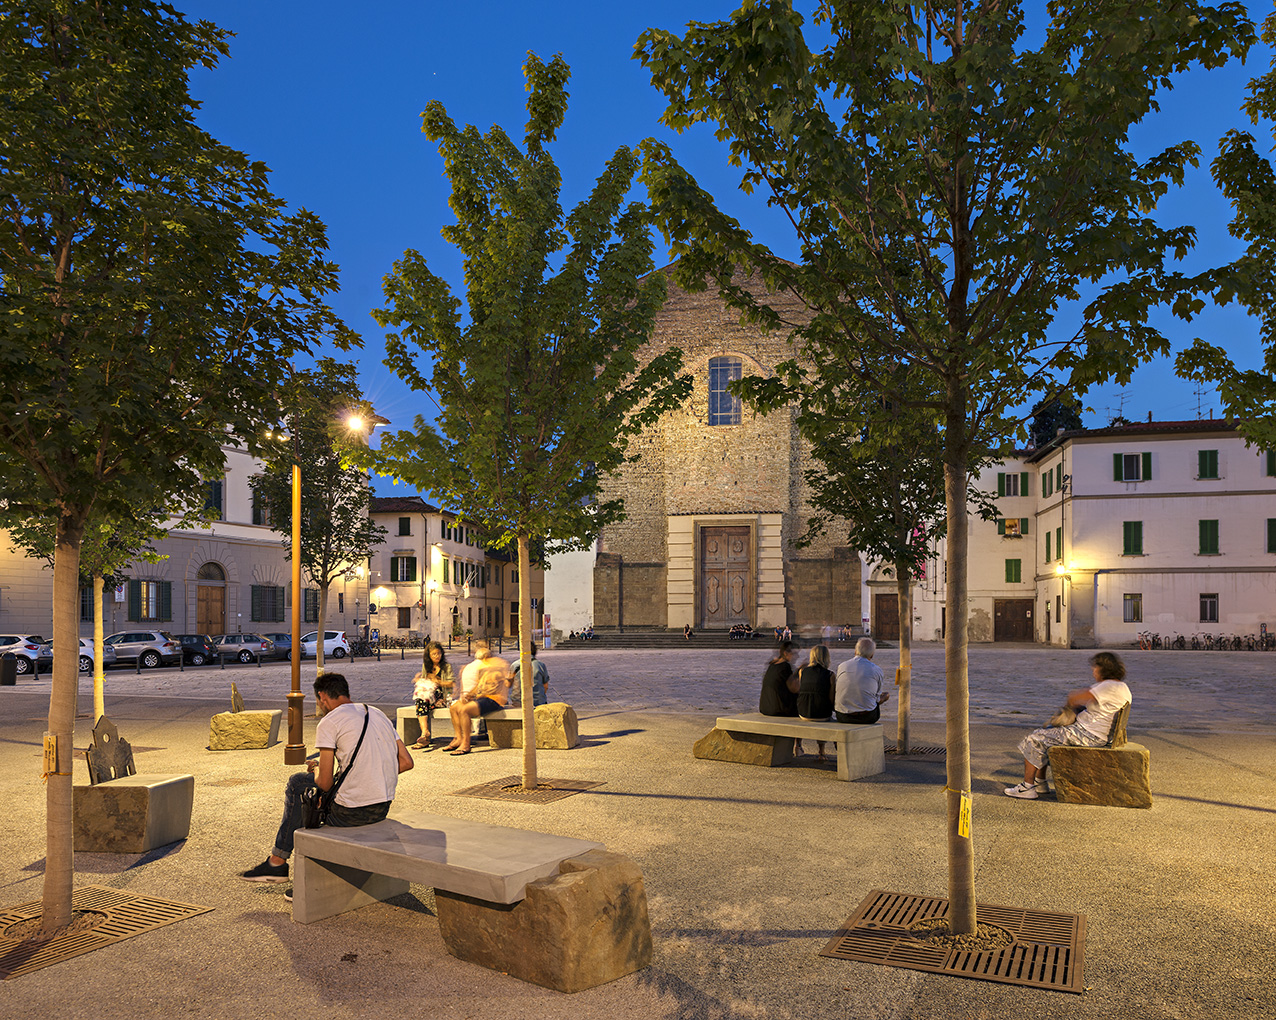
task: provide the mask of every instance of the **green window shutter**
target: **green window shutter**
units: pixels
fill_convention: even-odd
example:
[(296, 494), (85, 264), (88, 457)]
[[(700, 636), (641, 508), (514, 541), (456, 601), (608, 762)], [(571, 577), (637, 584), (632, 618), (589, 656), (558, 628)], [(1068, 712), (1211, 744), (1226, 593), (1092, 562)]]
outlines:
[(1142, 466), (1142, 480), (1150, 480), (1152, 476), (1152, 456), (1150, 452), (1143, 452), (1141, 456)]
[(1006, 532), (1005, 527), (1005, 520), (998, 518), (997, 521), (997, 531), (999, 536), (1004, 536)]
[(1064, 560), (1064, 545), (1063, 540), (1062, 527), (1057, 527), (1055, 533), (1056, 558), (1060, 560)]
[(1021, 579), (1021, 560), (1017, 559), (1007, 559), (1005, 562), (1005, 579), (1007, 583), (1020, 583)]
[(1025, 471), (1020, 473), (1020, 495), (1025, 496), (1029, 495), (1029, 473)]
[(1005, 496), (1006, 484), (1006, 475), (1003, 471), (998, 474), (998, 496)]
[(1143, 555), (1142, 528), (1142, 521), (1132, 522), (1134, 526), (1134, 532), (1133, 536), (1134, 546), (1133, 552), (1140, 555)]
[(172, 586), (170, 581), (159, 581), (160, 609), (159, 619), (162, 621), (172, 621)]
[(1020, 535), (1026, 535), (1029, 533), (1029, 519), (1023, 517), (1020, 521)]
[(1045, 561), (1049, 563), (1052, 559), (1052, 535), (1048, 530), (1045, 535)]
[(130, 580), (128, 583), (128, 619), (131, 621), (141, 621), (141, 582), (137, 580)]
[(1198, 478), (1218, 478), (1218, 473), (1217, 450), (1200, 450), (1198, 453)]
[(1113, 453), (1113, 462), (1114, 480), (1119, 481), (1123, 481), (1123, 455), (1119, 453)]
[(398, 580), (398, 569), (399, 557), (390, 557), (390, 576), (392, 581)]
[(1123, 555), (1141, 555), (1143, 551), (1142, 546), (1142, 521), (1124, 521), (1123, 526)]
[(1041, 492), (1042, 498), (1051, 495), (1049, 483), (1051, 474), (1050, 472), (1042, 472), (1040, 476), (1041, 488)]
[(1201, 554), (1218, 554), (1218, 520), (1199, 520), (1199, 538), (1200, 546), (1199, 550)]
[(250, 590), (250, 620), (256, 622), (261, 621), (262, 617), (262, 599), (263, 591), (261, 586), (253, 585)]
[(1276, 553), (1276, 518), (1267, 519), (1267, 553)]
[(1276, 476), (1276, 450), (1268, 450), (1266, 453), (1266, 476)]
[(1061, 460), (1055, 470), (1055, 483), (1054, 488), (1058, 491), (1063, 489), (1063, 465)]
[(417, 580), (417, 561), (415, 557), (408, 558), (407, 564), (408, 574), (406, 580), (414, 582)]

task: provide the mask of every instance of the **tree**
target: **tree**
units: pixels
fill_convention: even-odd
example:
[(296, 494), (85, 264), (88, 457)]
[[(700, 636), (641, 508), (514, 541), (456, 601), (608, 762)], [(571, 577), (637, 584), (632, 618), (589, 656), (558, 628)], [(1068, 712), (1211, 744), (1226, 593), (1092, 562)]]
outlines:
[[(450, 205), (458, 220), (441, 231), (464, 255), (468, 318), (444, 281), (432, 273), (419, 253), (409, 250), (385, 281), (387, 307), (373, 314), (388, 329), (386, 363), (416, 389), (432, 395), (440, 409), (436, 426), (419, 417), (414, 428), (383, 436), (376, 461), (381, 470), (428, 491), (481, 529), (489, 549), (517, 544), (525, 789), (537, 785), (530, 649), (530, 547), (539, 540), (579, 549), (624, 512), (619, 500), (600, 500), (599, 479), (626, 460), (628, 440), (685, 397), (691, 380), (678, 376), (682, 355), (671, 349), (640, 365), (636, 352), (649, 336), (664, 295), (664, 277), (654, 272), (647, 209), (625, 201), (638, 168), (637, 154), (618, 148), (589, 196), (565, 217), (559, 203), (560, 174), (547, 149), (565, 118), (570, 71), (560, 55), (546, 64), (530, 53), (525, 64), (528, 119), (522, 150), (497, 126), (482, 135), (475, 127), (457, 128), (439, 102), (431, 101), (423, 115), (423, 132), (438, 144), (452, 188)], [(427, 380), (408, 345), (417, 346), (434, 364)]]
[[(1244, 254), (1229, 264), (1205, 272), (1188, 282), (1189, 291), (1177, 300), (1174, 311), (1190, 320), (1205, 304), (1198, 294), (1208, 294), (1220, 306), (1235, 301), (1260, 319), (1260, 338), (1264, 351), (1261, 369), (1238, 368), (1226, 348), (1199, 338), (1175, 360), (1178, 375), (1200, 382), (1217, 383), (1224, 417), (1234, 419), (1243, 437), (1270, 450), (1276, 448), (1276, 173), (1269, 159), (1257, 152), (1255, 138), (1249, 133), (1232, 129), (1220, 141), (1220, 153), (1211, 165), (1211, 173), (1218, 187), (1231, 203), (1235, 213), (1228, 232), (1245, 244)], [(1276, 57), (1271, 58), (1268, 73), (1250, 81), (1248, 97), (1241, 108), (1255, 126), (1263, 122), (1268, 133), (1276, 117)], [(1276, 13), (1264, 20), (1261, 38), (1270, 46), (1276, 46)]]
[(48, 727), (47, 840), (43, 928), (52, 931), (70, 922), (73, 873), (71, 773), (78, 670), (77, 617), (81, 546), (89, 522), (127, 519), (135, 489), (145, 495), (195, 491), (224, 471), (223, 443), (255, 441), (271, 403), (270, 382), (286, 371), (289, 356), (328, 333), (340, 345), (354, 339), (321, 301), (336, 284), (336, 267), (324, 260), (324, 226), (305, 210), (290, 216), (269, 189), (266, 168), (219, 144), (196, 126), (186, 77), (194, 65), (212, 66), (227, 52), (224, 32), (208, 22), (189, 23), (166, 4), (145, 0), (125, 4), (61, 0), (0, 2), (0, 206), (0, 472), (12, 517), (55, 517), (53, 620), (54, 668)]
[(1033, 445), (1038, 448), (1043, 447), (1056, 438), (1059, 430), (1067, 431), (1081, 429), (1083, 425), (1078, 401), (1062, 396), (1055, 396), (1038, 402), (1032, 409), (1029, 431)]
[[(757, 322), (780, 326), (779, 314), (731, 281), (735, 268), (760, 272), (771, 290), (792, 290), (812, 312), (793, 334), (804, 352), (873, 352), (872, 362), (895, 359), (909, 385), (883, 387), (864, 370), (862, 382), (893, 403), (931, 411), (942, 429), (948, 564), (945, 652), (950, 926), (958, 934), (976, 930), (973, 841), (965, 821), (971, 801), (968, 710), (967, 493), (971, 463), (1019, 431), (1011, 409), (1062, 381), (1070, 393), (1113, 375), (1124, 382), (1139, 360), (1168, 346), (1144, 315), (1171, 283), (1164, 261), (1191, 247), (1192, 229), (1159, 227), (1148, 214), (1196, 155), (1196, 146), (1184, 142), (1139, 163), (1126, 145), (1129, 128), (1156, 110), (1156, 93), (1191, 64), (1214, 66), (1249, 46), (1253, 32), (1239, 3), (1211, 7), (1188, 0), (1132, 8), (1127, 2), (1051, 3), (1040, 46), (1024, 46), (1023, 4), (1010, 0), (827, 0), (815, 15), (822, 49), (810, 50), (789, 0), (750, 0), (726, 22), (691, 25), (684, 37), (651, 29), (638, 40), (637, 53), (670, 103), (663, 121), (677, 130), (712, 122), (743, 170), (742, 189), (766, 189), (769, 203), (792, 223), (801, 257), (796, 263), (780, 259), (718, 208), (663, 144), (646, 144), (644, 174), (659, 221), (679, 255), (678, 282), (693, 288), (714, 280), (725, 299)], [(1096, 289), (1071, 337), (1050, 332), (1056, 308), (1077, 300), (1083, 283)]]
[[(317, 671), (324, 672), (324, 634), (330, 586), (334, 581), (349, 574), (355, 565), (366, 560), (388, 532), (369, 518), (371, 494), (366, 473), (346, 460), (345, 443), (333, 439), (347, 430), (347, 420), (364, 402), (359, 393), (356, 368), (324, 357), (313, 370), (296, 372), (282, 391), (282, 406), (288, 410), (288, 436), (267, 454), (267, 471), (251, 480), (252, 492), (266, 510), (271, 527), (287, 536), (283, 543), (289, 559), (292, 555), (292, 470), (294, 463), (302, 464), (300, 552), (301, 564), (318, 589), (318, 614)], [(301, 592), (293, 592), (293, 599), (302, 598)]]

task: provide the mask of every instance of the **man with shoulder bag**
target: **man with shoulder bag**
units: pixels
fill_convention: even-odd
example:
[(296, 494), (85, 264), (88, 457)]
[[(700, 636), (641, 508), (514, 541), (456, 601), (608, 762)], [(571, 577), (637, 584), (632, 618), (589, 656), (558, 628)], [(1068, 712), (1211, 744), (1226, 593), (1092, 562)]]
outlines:
[(321, 824), (337, 827), (368, 825), (386, 818), (395, 793), (398, 775), (415, 765), (391, 722), (378, 708), (352, 703), (345, 676), (329, 672), (317, 678), (313, 687), (322, 716), (315, 731), (319, 758), (307, 760), (307, 772), (290, 776), (285, 792), (283, 816), (271, 854), (260, 864), (240, 874), (243, 879), (254, 882), (283, 883), (289, 879), (288, 859), (292, 852), (296, 829)]

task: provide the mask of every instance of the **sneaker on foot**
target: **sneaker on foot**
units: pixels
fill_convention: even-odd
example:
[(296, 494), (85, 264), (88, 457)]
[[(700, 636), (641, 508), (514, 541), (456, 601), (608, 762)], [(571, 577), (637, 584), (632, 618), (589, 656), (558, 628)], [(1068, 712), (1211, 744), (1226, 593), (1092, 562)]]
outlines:
[(289, 873), (288, 863), (273, 866), (268, 858), (260, 864), (240, 874), (241, 879), (252, 882), (279, 883), (288, 881)]
[(285, 901), (290, 903), (293, 902), (293, 887), (290, 886), (284, 893), (284, 897)]
[(1038, 799), (1039, 795), (1038, 783), (1029, 783), (1025, 781), (1004, 790), (1005, 795), (1016, 798), (1023, 799)]

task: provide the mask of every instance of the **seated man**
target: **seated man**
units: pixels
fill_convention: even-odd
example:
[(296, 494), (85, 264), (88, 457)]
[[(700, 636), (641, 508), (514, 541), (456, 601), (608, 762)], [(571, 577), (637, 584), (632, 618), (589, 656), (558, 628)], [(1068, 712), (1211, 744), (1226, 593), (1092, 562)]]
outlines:
[(501, 710), (508, 704), (510, 691), (510, 670), (507, 661), (487, 653), (479, 662), (474, 684), (449, 706), (454, 734), (452, 743), (447, 748), (453, 756), (469, 754), (471, 750), (470, 720)]
[[(339, 789), (327, 815), (326, 826), (347, 827), (366, 825), (385, 819), (395, 794), (398, 774), (413, 768), (414, 761), (398, 736), (394, 724), (377, 708), (351, 703), (347, 679), (339, 673), (325, 673), (313, 682), (321, 717), (316, 730), (317, 759), (308, 759), (306, 773), (295, 773), (289, 780), (285, 791), (283, 816), (271, 855), (259, 865), (240, 874), (244, 880), (256, 882), (286, 882), (290, 876), (287, 862), (292, 853), (295, 831), (303, 825), (304, 813), (303, 794), (309, 787), (329, 791), (339, 777), (335, 763), (343, 765)], [(285, 897), (291, 899), (291, 889)]]
[(856, 656), (840, 664), (836, 672), (834, 709), (837, 722), (872, 725), (880, 720), (880, 705), (889, 699), (890, 693), (883, 689), (884, 675), (881, 669), (871, 661), (876, 649), (875, 643), (871, 638), (863, 637), (855, 644)]

